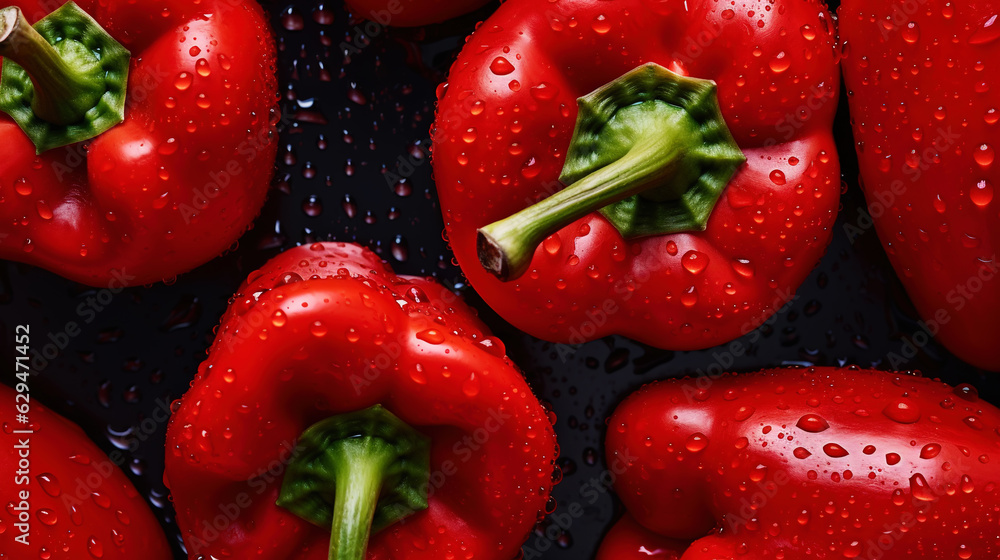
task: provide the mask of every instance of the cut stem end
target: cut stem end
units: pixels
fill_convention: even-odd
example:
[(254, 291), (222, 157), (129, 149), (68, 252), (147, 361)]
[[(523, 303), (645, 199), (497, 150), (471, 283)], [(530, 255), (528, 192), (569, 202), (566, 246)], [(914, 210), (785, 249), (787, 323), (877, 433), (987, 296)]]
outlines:
[(508, 255), (496, 240), (484, 228), (477, 231), (477, 251), (479, 260), (483, 268), (502, 281), (509, 281), (511, 274), (511, 267)]

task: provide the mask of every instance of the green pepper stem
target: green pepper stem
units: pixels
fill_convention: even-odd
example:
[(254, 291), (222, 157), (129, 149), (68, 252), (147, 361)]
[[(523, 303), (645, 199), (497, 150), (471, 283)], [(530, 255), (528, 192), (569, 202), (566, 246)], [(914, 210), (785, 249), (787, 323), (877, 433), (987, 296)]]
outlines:
[(430, 439), (408, 425), (379, 404), (368, 409), (331, 417), (314, 424), (300, 436), (293, 459), (289, 463), (276, 504), (318, 527), (332, 527), (329, 554), (329, 560), (365, 560), (370, 536), (412, 514), (428, 507), (430, 468)]
[(335, 470), (337, 483), (329, 555), (329, 560), (365, 560), (373, 521), (386, 472), (394, 457), (393, 452), (378, 445), (345, 446), (350, 456), (338, 462)]
[(642, 65), (578, 100), (579, 115), (560, 178), (567, 188), (514, 215), (479, 229), (477, 240), (478, 257), (483, 267), (504, 282), (516, 278), (526, 272), (539, 244), (550, 235), (598, 209), (625, 239), (705, 229), (719, 196), (745, 158), (729, 130), (719, 107), (716, 82), (679, 75), (653, 63)]
[(73, 67), (66, 63), (58, 51), (28, 23), (18, 7), (7, 7), (0, 11), (0, 55), (20, 65), (29, 75), (34, 87), (32, 109), (39, 118), (56, 125), (67, 125), (80, 122), (95, 105), (103, 92), (88, 75), (93, 73), (92, 64)]
[(671, 122), (666, 122), (653, 133), (640, 140), (620, 159), (587, 175), (582, 179), (549, 197), (507, 218), (480, 229), (477, 240), (478, 255), (484, 268), (504, 281), (521, 276), (529, 266), (535, 250), (544, 239), (571, 223), (597, 210), (658, 186), (673, 176), (677, 165), (687, 154), (691, 143), (677, 133), (676, 118)]

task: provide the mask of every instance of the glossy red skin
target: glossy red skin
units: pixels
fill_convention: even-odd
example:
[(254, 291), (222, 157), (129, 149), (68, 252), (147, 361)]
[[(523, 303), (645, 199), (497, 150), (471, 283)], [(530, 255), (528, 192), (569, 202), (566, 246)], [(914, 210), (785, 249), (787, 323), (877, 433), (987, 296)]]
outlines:
[[(0, 384), (0, 396), (4, 409), (0, 434), (0, 470), (6, 478), (0, 488), (0, 500), (5, 505), (0, 514), (0, 558), (49, 558), (53, 560), (76, 560), (93, 558), (91, 551), (102, 552), (102, 560), (171, 560), (172, 553), (160, 526), (147, 504), (122, 471), (74, 424), (34, 401), (30, 401), (30, 426), (14, 422), (15, 391)], [(19, 512), (12, 509), (21, 499), (21, 490), (29, 491), (30, 534), (28, 547), (14, 540), (22, 532), (15, 528)], [(20, 450), (15, 448), (23, 438), (29, 438), (30, 473), (27, 487), (15, 480)], [(26, 436), (12, 432), (29, 428), (35, 432)]]
[[(154, 283), (193, 269), (226, 251), (250, 226), (266, 199), (277, 147), (272, 119), (277, 100), (273, 36), (260, 6), (253, 0), (142, 0), (81, 1), (77, 2), (132, 53), (125, 121), (91, 141), (49, 151), (37, 157), (33, 145), (9, 116), (0, 113), (0, 141), (4, 146), (4, 157), (0, 159), (0, 257), (36, 265), (78, 282), (98, 286)], [(14, 2), (32, 23), (46, 14), (52, 2), (21, 0)], [(181, 91), (174, 85), (182, 71), (194, 78), (191, 86)], [(30, 196), (16, 193), (14, 182), (24, 178), (32, 185)], [(198, 60), (207, 60), (209, 76), (199, 74)], [(44, 220), (38, 207), (49, 207), (54, 217)], [(211, 185), (223, 183), (228, 175), (230, 181), (213, 196)], [(199, 108), (201, 94), (212, 105)]]
[(443, 22), (473, 11), (487, 4), (491, 0), (345, 0), (346, 4), (351, 11), (358, 16), (390, 26), (401, 27), (414, 27)]
[[(985, 144), (991, 155), (998, 146), (995, 112), (1000, 102), (1000, 91), (993, 84), (990, 63), (1000, 55), (1000, 41), (971, 45), (970, 38), (995, 36), (996, 27), (983, 28), (1000, 9), (1000, 2), (978, 1), (957, 3), (927, 0), (911, 6), (900, 0), (874, 2), (846, 0), (840, 9), (841, 33), (846, 45), (845, 75), (864, 190), (880, 240), (916, 308), (929, 325), (940, 326), (939, 340), (965, 361), (989, 370), (1000, 371), (1000, 356), (992, 343), (1000, 334), (1000, 293), (995, 282), (1000, 223), (997, 219), (999, 200), (992, 200), (992, 191), (1000, 182), (1000, 168), (979, 152)], [(988, 198), (978, 186), (981, 180), (990, 184)], [(943, 17), (946, 5), (952, 17)]]
[[(684, 379), (648, 385), (625, 400), (610, 419), (607, 440), (608, 460), (628, 463), (614, 487), (636, 521), (663, 536), (686, 539), (700, 538), (684, 555), (682, 560), (712, 560), (718, 558), (878, 558), (892, 560), (956, 557), (983, 559), (1000, 557), (1000, 537), (995, 529), (1000, 520), (1000, 410), (976, 397), (974, 389), (952, 388), (937, 381), (901, 374), (852, 369), (814, 368), (774, 370), (748, 375), (722, 377), (706, 385), (707, 379)], [(816, 414), (830, 426), (823, 431), (807, 431), (799, 419)], [(905, 402), (913, 416), (885, 410)], [(827, 444), (841, 445), (847, 456), (827, 452)], [(918, 476), (922, 476), (930, 491), (921, 493)], [(940, 445), (937, 456), (926, 445)], [(896, 465), (886, 455), (899, 454)]]
[[(697, 0), (621, 0), (562, 0), (556, 3), (510, 0), (479, 28), (453, 66), (447, 87), (441, 89), (434, 141), (434, 168), (449, 239), (465, 275), (488, 304), (521, 330), (549, 341), (579, 343), (617, 333), (660, 348), (691, 349), (710, 347), (747, 333), (784, 305), (821, 257), (830, 239), (839, 199), (839, 164), (831, 130), (838, 93), (839, 74), (829, 13), (815, 0), (783, 2), (779, 11), (769, 2), (748, 2), (729, 13), (730, 4)], [(576, 99), (650, 61), (685, 75), (716, 80), (725, 120), (748, 158), (719, 201), (704, 232), (655, 236), (628, 242), (597, 212), (566, 227), (537, 249), (528, 274), (504, 284), (482, 269), (476, 254), (476, 229), (511, 215), (560, 188), (557, 183), (577, 117)], [(807, 102), (816, 107), (805, 122), (791, 124), (781, 119)], [(694, 251), (709, 259), (698, 275), (684, 268), (685, 257)], [(511, 74), (498, 77), (489, 67), (501, 55), (516, 68)], [(768, 65), (780, 52), (791, 65), (781, 74), (772, 73)], [(745, 277), (732, 267), (733, 259), (749, 259), (753, 274)], [(697, 37), (718, 36), (693, 57)], [(769, 177), (774, 170), (784, 173), (785, 185), (776, 185)], [(800, 30), (807, 24), (816, 37), (808, 42)]]
[[(455, 473), (433, 486), (428, 508), (372, 536), (368, 560), (465, 558), (509, 560), (515, 557), (546, 503), (552, 484), (555, 438), (550, 420), (517, 369), (504, 355), (503, 346), (453, 293), (431, 280), (396, 276), (376, 255), (357, 246), (331, 243), (298, 248), (278, 256), (249, 278), (225, 316), (209, 356), (172, 419), (167, 436), (166, 474), (190, 558), (327, 559), (330, 533), (274, 505), (282, 477), (257, 489), (262, 480), (247, 481), (281, 457), (282, 445), (292, 443), (308, 426), (331, 416), (380, 404), (432, 439), (431, 473), (449, 473), (445, 461), (452, 461)], [(219, 504), (230, 504), (243, 491), (254, 499), (220, 538), (197, 550), (192, 537), (201, 537), (201, 523), (217, 516)], [(485, 426), (496, 428), (477, 450), (457, 448)], [(328, 331), (322, 338), (312, 334), (318, 321)], [(271, 323), (278, 311), (284, 312), (283, 327)], [(506, 419), (496, 427), (491, 411)], [(368, 362), (382, 368), (381, 373), (366, 369)], [(227, 383), (230, 368), (235, 379)], [(414, 373), (419, 363), (424, 373)]]
[(665, 538), (642, 527), (627, 513), (613, 527), (602, 543), (595, 560), (678, 560), (690, 544), (689, 542)]

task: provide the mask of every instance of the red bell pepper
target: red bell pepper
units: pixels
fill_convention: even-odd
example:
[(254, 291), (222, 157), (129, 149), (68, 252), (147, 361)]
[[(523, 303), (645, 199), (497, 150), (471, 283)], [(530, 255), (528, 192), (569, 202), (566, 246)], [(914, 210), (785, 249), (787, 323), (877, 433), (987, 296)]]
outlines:
[(432, 280), (396, 276), (376, 255), (355, 245), (320, 243), (286, 252), (249, 277), (226, 314), (210, 353), (172, 419), (167, 436), (166, 478), (178, 512), (178, 522), (191, 558), (325, 559), (360, 560), (468, 558), (502, 560), (514, 558), (545, 507), (551, 490), (556, 447), (551, 421), (505, 353), (504, 347), (456, 296)]
[(678, 560), (690, 544), (689, 542), (666, 538), (651, 532), (637, 523), (627, 512), (619, 522), (614, 525), (601, 544), (596, 560)]
[[(126, 560), (141, 558), (153, 560), (170, 560), (172, 554), (162, 529), (146, 503), (119, 468), (121, 456), (114, 462), (86, 437), (80, 428), (31, 399), (26, 389), (18, 393), (6, 386), (0, 384), (0, 403), (3, 428), (0, 439), (0, 470), (4, 477), (0, 490), (0, 498), (5, 506), (0, 512), (0, 557), (14, 559), (32, 558)], [(26, 336), (28, 332), (18, 329), (18, 338)], [(21, 413), (27, 417), (27, 422), (21, 422)]]
[[(265, 201), (276, 152), (275, 115), (277, 96), (273, 37), (260, 6), (252, 0), (81, 0), (78, 7), (70, 2), (49, 15), (53, 2), (41, 0), (20, 0), (3, 14), (0, 55), (4, 57), (0, 101), (0, 137), (5, 152), (0, 161), (0, 257), (33, 264), (85, 284), (106, 286), (113, 280), (143, 284), (168, 279), (204, 263), (226, 250), (248, 229)], [(35, 30), (28, 23), (43, 17)]]
[(649, 385), (625, 400), (610, 418), (607, 439), (607, 458), (625, 466), (614, 487), (631, 514), (643, 526), (665, 537), (697, 540), (683, 556), (684, 560), (712, 560), (720, 558), (880, 558), (884, 560), (999, 557), (1000, 539), (996, 530), (1000, 497), (1000, 410), (980, 400), (972, 386), (949, 387), (941, 382), (905, 374), (850, 369), (812, 368), (773, 370), (750, 375), (678, 380)]
[(346, 5), (354, 14), (386, 26), (405, 27), (417, 27), (446, 21), (473, 11), (487, 4), (491, 0), (346, 0)]
[(844, 69), (863, 186), (870, 212), (845, 228), (850, 237), (855, 238), (874, 224), (885, 250), (923, 321), (925, 330), (967, 362), (989, 370), (1000, 370), (1000, 356), (992, 343), (1000, 334), (1000, 292), (996, 280), (998, 268), (996, 241), (1000, 236), (1000, 224), (994, 190), (1000, 182), (1000, 165), (994, 165), (1000, 102), (1000, 89), (994, 86), (989, 63), (1000, 55), (1000, 24), (996, 24), (997, 4), (970, 2), (884, 0), (875, 2), (846, 0), (839, 10), (845, 58)]
[(707, 348), (747, 333), (784, 305), (821, 257), (831, 237), (839, 199), (839, 164), (831, 130), (838, 95), (839, 73), (831, 18), (820, 1), (752, 2), (738, 6), (704, 0), (677, 2), (562, 0), (558, 3), (509, 0), (469, 39), (440, 92), (432, 158), (449, 239), (464, 273), (486, 302), (518, 328), (548, 341), (580, 343), (616, 332), (664, 349)]

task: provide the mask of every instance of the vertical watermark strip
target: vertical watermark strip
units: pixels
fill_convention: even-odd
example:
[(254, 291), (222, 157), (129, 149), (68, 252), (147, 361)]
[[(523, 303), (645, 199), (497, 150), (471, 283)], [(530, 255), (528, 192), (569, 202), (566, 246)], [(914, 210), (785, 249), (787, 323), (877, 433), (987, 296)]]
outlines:
[(14, 373), (16, 381), (14, 406), (16, 423), (11, 432), (14, 437), (13, 454), (17, 459), (17, 465), (14, 474), (14, 484), (17, 489), (16, 496), (12, 509), (17, 521), (14, 526), (16, 532), (15, 541), (26, 546), (30, 545), (31, 510), (30, 501), (30, 481), (31, 465), (30, 450), (32, 430), (29, 419), (30, 407), (30, 325), (18, 325), (15, 330), (15, 352)]

